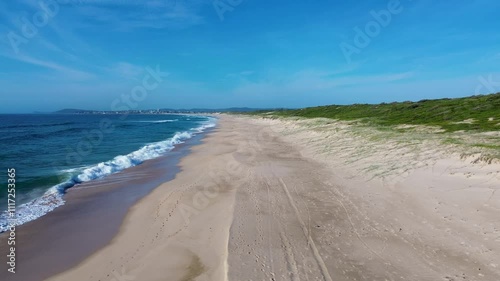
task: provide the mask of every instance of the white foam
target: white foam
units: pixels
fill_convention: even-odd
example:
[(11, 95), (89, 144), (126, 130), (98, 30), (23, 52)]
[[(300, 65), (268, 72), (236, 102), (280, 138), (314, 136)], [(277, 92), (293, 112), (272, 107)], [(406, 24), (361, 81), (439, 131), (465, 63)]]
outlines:
[[(167, 140), (146, 145), (138, 150), (126, 155), (121, 155), (117, 156), (110, 161), (102, 162), (96, 165), (85, 168), (78, 175), (67, 181), (57, 185), (49, 189), (40, 197), (27, 203), (17, 206), (16, 213), (15, 225), (20, 225), (38, 218), (52, 211), (56, 208), (64, 204), (63, 194), (65, 190), (77, 184), (104, 177), (124, 170), (131, 167), (138, 165), (147, 160), (153, 159), (163, 155), (174, 148), (178, 144), (182, 143), (196, 134), (202, 132), (208, 128), (216, 126), (216, 118), (209, 117), (207, 121), (202, 123), (202, 125), (189, 131), (181, 132), (176, 133), (173, 137)], [(0, 233), (8, 230), (9, 218), (7, 211), (3, 211), (0, 215)], [(67, 169), (71, 172), (80, 170), (83, 168)]]
[(16, 226), (21, 225), (28, 222), (36, 219), (64, 204), (63, 193), (59, 192), (58, 188), (57, 186), (51, 188), (47, 191), (42, 196), (31, 201), (27, 203), (21, 205), (16, 208), (16, 214), (15, 218), (9, 218), (7, 211), (1, 214), (0, 215), (0, 233), (8, 230), (9, 226), (9, 219), (11, 219), (10, 223)]
[(176, 145), (192, 137), (192, 133), (186, 132), (182, 132), (180, 133), (176, 133), (171, 139), (146, 145), (138, 150), (126, 155), (120, 155), (109, 161), (100, 163), (94, 166), (85, 169), (74, 179), (78, 183), (85, 182), (103, 177), (107, 175), (122, 171), (123, 170), (138, 165), (147, 160), (153, 159), (158, 157), (173, 149)]

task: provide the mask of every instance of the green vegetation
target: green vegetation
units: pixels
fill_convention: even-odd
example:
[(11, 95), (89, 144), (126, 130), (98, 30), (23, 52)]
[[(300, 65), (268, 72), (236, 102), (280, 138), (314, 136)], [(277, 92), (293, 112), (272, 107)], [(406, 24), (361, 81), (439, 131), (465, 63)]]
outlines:
[[(409, 125), (415, 125), (438, 126), (448, 132), (453, 132), (462, 130), (483, 132), (488, 131), (500, 131), (500, 93), (495, 94), (474, 96), (462, 98), (427, 100), (423, 100), (416, 102), (400, 102), (376, 104), (332, 105), (315, 107), (293, 110), (281, 110), (266, 113), (276, 116), (290, 117), (294, 116), (298, 117), (315, 118), (320, 117), (341, 120), (357, 120), (362, 123), (389, 126), (408, 124)], [(258, 114), (266, 114), (263, 110)]]

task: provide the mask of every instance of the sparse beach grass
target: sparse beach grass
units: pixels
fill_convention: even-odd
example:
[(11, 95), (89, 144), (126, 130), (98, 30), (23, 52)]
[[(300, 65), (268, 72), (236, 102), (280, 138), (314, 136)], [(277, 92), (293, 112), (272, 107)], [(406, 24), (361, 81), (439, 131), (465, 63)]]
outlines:
[(432, 167), (439, 159), (451, 155), (470, 163), (485, 164), (485, 165), (500, 161), (500, 130), (493, 131), (468, 129), (469, 130), (447, 130), (437, 125), (397, 124), (368, 123), (358, 119), (350, 120), (343, 120), (323, 117), (309, 118), (280, 113), (260, 114), (272, 128), (275, 121), (280, 123), (278, 134), (299, 139), (307, 149), (326, 158), (333, 157), (341, 159), (344, 165), (355, 167), (361, 173), (369, 175), (371, 179), (379, 178), (394, 179), (402, 177), (421, 167)]
[[(374, 143), (385, 143), (389, 142), (395, 146), (417, 153), (419, 145), (437, 145), (449, 153), (457, 153), (464, 157), (475, 157), (478, 161), (487, 163), (500, 158), (500, 93), (493, 94), (451, 99), (424, 100), (417, 102), (400, 102), (376, 104), (335, 105), (307, 108), (295, 110), (281, 110), (269, 112), (256, 112), (251, 114), (259, 115), (264, 118), (298, 121), (302, 128), (309, 129), (319, 132), (332, 132), (348, 134), (354, 137), (361, 137), (365, 140)], [(364, 154), (366, 149), (358, 150), (353, 155)], [(325, 152), (333, 149), (329, 146), (325, 146)]]
[(316, 118), (321, 117), (346, 121), (351, 120), (371, 125), (390, 126), (407, 125), (399, 128), (403, 130), (412, 128), (408, 125), (421, 125), (437, 127), (447, 132), (464, 131), (477, 131), (481, 132), (490, 131), (496, 131), (500, 130), (500, 93), (486, 95), (480, 95), (462, 98), (427, 100), (423, 100), (416, 102), (400, 102), (373, 104), (334, 105), (314, 107), (292, 110), (281, 110), (270, 113), (275, 116)]

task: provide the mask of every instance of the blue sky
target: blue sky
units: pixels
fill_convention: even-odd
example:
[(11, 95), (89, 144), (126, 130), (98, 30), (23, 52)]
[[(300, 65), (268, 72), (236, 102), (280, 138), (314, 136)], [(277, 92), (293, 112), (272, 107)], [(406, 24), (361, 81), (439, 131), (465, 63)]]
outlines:
[(0, 2), (0, 113), (50, 111), (66, 108), (110, 110), (114, 101), (130, 94), (149, 75), (146, 67), (168, 73), (147, 95), (134, 103), (134, 108), (190, 108), (195, 107), (218, 108), (236, 106), (263, 107), (301, 107), (327, 104), (370, 103), (444, 97), (457, 97), (500, 90), (500, 16), (500, 1), (482, 0), (433, 1), (429, 0), (332, 1), (322, 0), (285, 1), (237, 0), (42, 0), (43, 6), (37, 1), (20, 0)]

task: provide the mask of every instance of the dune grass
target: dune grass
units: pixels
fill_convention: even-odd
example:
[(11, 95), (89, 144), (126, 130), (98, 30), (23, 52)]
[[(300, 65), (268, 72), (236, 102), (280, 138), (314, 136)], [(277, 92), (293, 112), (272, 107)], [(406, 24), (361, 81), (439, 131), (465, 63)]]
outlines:
[(341, 120), (357, 120), (362, 123), (386, 126), (403, 125), (415, 125), (438, 126), (447, 132), (464, 131), (474, 131), (483, 132), (500, 130), (500, 93), (495, 94), (481, 95), (462, 98), (426, 100), (422, 100), (417, 102), (399, 102), (375, 104), (332, 105), (290, 110), (276, 110), (271, 113), (265, 111), (255, 112), (259, 114), (271, 114), (275, 116), (316, 118), (320, 117)]

